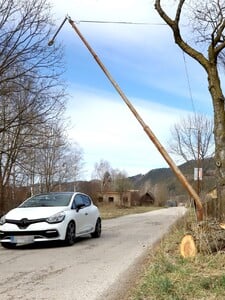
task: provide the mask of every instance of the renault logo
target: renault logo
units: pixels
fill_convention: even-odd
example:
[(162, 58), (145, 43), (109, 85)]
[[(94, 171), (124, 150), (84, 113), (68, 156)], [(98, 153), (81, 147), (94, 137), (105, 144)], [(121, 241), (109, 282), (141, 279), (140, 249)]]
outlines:
[(28, 227), (28, 226), (30, 223), (28, 219), (26, 218), (24, 218), (20, 220), (19, 224), (18, 224), (20, 228), (24, 228)]

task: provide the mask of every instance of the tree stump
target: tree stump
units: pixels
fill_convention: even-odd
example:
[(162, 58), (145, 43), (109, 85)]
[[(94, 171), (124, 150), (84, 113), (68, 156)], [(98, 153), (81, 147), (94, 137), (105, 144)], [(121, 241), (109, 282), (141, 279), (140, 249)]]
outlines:
[(182, 240), (180, 246), (180, 252), (182, 256), (182, 257), (186, 258), (190, 258), (195, 257), (197, 253), (197, 249), (193, 238), (192, 235), (185, 235)]

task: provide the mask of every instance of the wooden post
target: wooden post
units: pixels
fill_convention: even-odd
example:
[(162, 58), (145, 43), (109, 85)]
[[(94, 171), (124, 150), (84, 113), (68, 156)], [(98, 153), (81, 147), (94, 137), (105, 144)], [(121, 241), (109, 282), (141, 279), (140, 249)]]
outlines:
[(186, 178), (180, 170), (173, 161), (165, 149), (161, 144), (152, 131), (145, 123), (134, 107), (123, 92), (117, 83), (112, 77), (97, 55), (85, 39), (72, 20), (69, 17), (68, 20), (71, 25), (80, 38), (92, 55), (100, 67), (114, 87), (129, 108), (141, 125), (148, 136), (161, 154), (164, 158), (179, 180), (194, 200), (196, 205), (197, 216), (197, 220), (199, 221), (203, 220), (203, 207), (199, 196), (189, 183)]

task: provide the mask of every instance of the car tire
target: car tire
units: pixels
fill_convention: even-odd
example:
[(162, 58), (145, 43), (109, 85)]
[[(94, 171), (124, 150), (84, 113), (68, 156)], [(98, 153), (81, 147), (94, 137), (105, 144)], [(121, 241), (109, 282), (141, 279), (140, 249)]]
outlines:
[(13, 243), (3, 242), (1, 243), (2, 247), (3, 247), (7, 249), (12, 249), (16, 248), (16, 243)]
[(92, 234), (91, 232), (91, 236), (94, 238), (99, 238), (101, 235), (101, 220), (102, 219), (98, 218), (96, 223), (95, 230)]
[(66, 245), (71, 246), (75, 243), (76, 235), (76, 227), (74, 222), (72, 220), (68, 225), (67, 227), (65, 239), (64, 241)]

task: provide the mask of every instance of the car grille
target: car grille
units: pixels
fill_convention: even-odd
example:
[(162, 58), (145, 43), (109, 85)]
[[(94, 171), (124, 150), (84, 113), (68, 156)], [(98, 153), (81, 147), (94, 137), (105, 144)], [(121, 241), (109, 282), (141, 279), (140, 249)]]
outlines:
[(21, 229), (25, 229), (30, 225), (36, 223), (44, 222), (47, 221), (43, 218), (39, 219), (34, 219), (30, 220), (26, 218), (24, 218), (20, 220), (16, 220), (6, 219), (6, 223), (14, 224), (18, 226)]
[(30, 236), (28, 235), (34, 236), (34, 239), (44, 238), (55, 238), (59, 236), (59, 234), (57, 230), (53, 229), (49, 230), (35, 231), (21, 231), (19, 232), (15, 231), (11, 231), (3, 232), (5, 231), (0, 231), (0, 239), (4, 239), (9, 238), (12, 236), (25, 236), (23, 235)]

